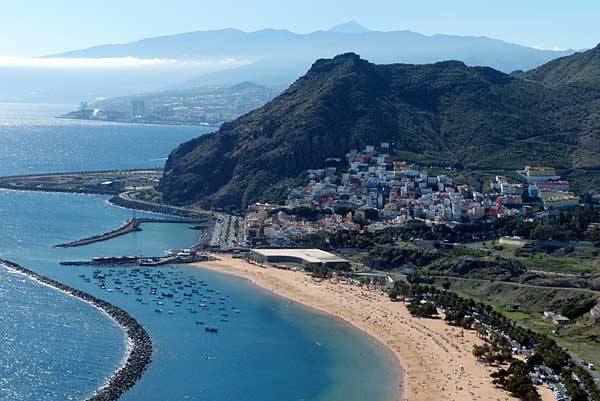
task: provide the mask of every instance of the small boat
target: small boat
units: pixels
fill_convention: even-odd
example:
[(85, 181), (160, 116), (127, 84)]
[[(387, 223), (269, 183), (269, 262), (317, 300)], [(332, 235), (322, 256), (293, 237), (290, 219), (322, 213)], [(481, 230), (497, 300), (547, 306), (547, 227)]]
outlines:
[(161, 313), (163, 311), (160, 309), (155, 309), (154, 311), (158, 313)]
[(210, 332), (214, 333), (218, 332), (218, 328), (214, 326), (209, 326), (205, 327), (205, 329), (206, 332)]

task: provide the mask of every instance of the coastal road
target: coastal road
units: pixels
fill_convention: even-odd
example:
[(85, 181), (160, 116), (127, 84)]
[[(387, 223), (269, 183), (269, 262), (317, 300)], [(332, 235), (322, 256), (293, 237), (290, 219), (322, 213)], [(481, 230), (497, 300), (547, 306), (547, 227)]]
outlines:
[(208, 216), (212, 218), (217, 218), (225, 216), (224, 214), (217, 212), (194, 208), (189, 208), (177, 206), (167, 205), (151, 202), (146, 201), (137, 199), (130, 196), (133, 191), (127, 191), (119, 194), (118, 196), (125, 201), (137, 203), (142, 205), (146, 205), (150, 207), (156, 207), (167, 208), (173, 211), (177, 211), (185, 213), (195, 213), (204, 215)]
[(573, 291), (591, 294), (595, 295), (600, 296), (600, 291), (586, 288), (570, 287), (561, 287), (551, 286), (533, 285), (513, 282), (507, 281), (493, 281), (482, 279), (465, 278), (461, 277), (451, 276), (437, 275), (432, 277), (441, 278), (452, 280), (456, 280), (485, 283), (497, 283), (511, 285), (519, 287), (532, 288), (544, 289), (553, 290), (564, 290)]

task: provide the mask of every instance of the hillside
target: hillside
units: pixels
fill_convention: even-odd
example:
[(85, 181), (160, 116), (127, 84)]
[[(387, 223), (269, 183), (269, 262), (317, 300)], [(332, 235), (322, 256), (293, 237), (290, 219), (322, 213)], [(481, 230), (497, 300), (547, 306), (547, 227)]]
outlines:
[(396, 157), (423, 164), (451, 165), (471, 169), (517, 169), (526, 164), (550, 164), (569, 172), (576, 168), (600, 168), (600, 121), (597, 117), (596, 92), (571, 87), (555, 88), (511, 76), (487, 67), (467, 67), (463, 62), (453, 61), (422, 65), (375, 65), (350, 52), (331, 59), (318, 60), (307, 73), (282, 94), (265, 106), (221, 127), (218, 132), (201, 137), (179, 146), (169, 157), (160, 189), (168, 202), (193, 203), (214, 207), (242, 207), (256, 200), (277, 200), (306, 169), (323, 167), (327, 157), (343, 157), (348, 150), (383, 141), (392, 143), (392, 152)]
[(573, 54), (573, 55), (562, 57), (547, 63), (524, 74), (523, 78), (542, 82), (546, 84), (554, 85), (565, 84), (597, 84), (600, 88), (600, 44), (588, 51)]

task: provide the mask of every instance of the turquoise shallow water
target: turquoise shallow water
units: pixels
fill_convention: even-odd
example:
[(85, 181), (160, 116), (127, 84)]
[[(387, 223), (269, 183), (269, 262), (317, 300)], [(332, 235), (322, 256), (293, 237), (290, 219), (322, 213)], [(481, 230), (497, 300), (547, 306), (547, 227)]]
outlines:
[[(78, 260), (104, 255), (160, 255), (164, 249), (189, 246), (197, 240), (198, 232), (177, 224), (146, 224), (142, 231), (85, 247), (55, 250), (52, 245), (112, 229), (130, 216), (130, 211), (110, 206), (103, 197), (91, 196), (0, 191), (0, 258), (9, 259), (116, 304), (134, 315), (148, 331), (155, 346), (152, 365), (139, 383), (121, 398), (126, 401), (162, 401), (197, 400), (208, 401), (247, 400), (384, 401), (390, 399), (394, 372), (386, 351), (361, 333), (330, 318), (268, 293), (241, 279), (190, 267), (168, 267), (138, 272), (134, 278), (126, 268), (101, 268), (107, 288), (99, 288), (100, 280), (92, 277), (94, 268), (58, 266), (60, 260)], [(0, 269), (0, 400), (35, 401), (80, 400), (103, 383), (121, 362), (124, 350), (123, 334), (105, 315), (78, 300)], [(157, 300), (145, 287), (138, 296), (128, 282), (141, 282), (145, 271), (161, 293), (182, 287), (172, 298)], [(206, 333), (198, 321), (219, 326), (219, 334)], [(208, 308), (199, 308), (203, 297)], [(127, 290), (127, 294), (118, 291), (117, 286)], [(165, 148), (156, 154), (169, 152)]]

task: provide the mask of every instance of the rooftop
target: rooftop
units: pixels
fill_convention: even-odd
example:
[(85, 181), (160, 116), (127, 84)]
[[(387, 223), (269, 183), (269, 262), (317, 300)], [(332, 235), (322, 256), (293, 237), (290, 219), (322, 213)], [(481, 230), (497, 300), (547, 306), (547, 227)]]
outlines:
[(304, 260), (309, 263), (347, 263), (347, 260), (339, 257), (331, 253), (316, 249), (299, 249), (293, 248), (289, 249), (283, 248), (279, 248), (275, 249), (253, 249), (252, 252), (265, 257), (278, 256), (287, 256), (296, 257)]

